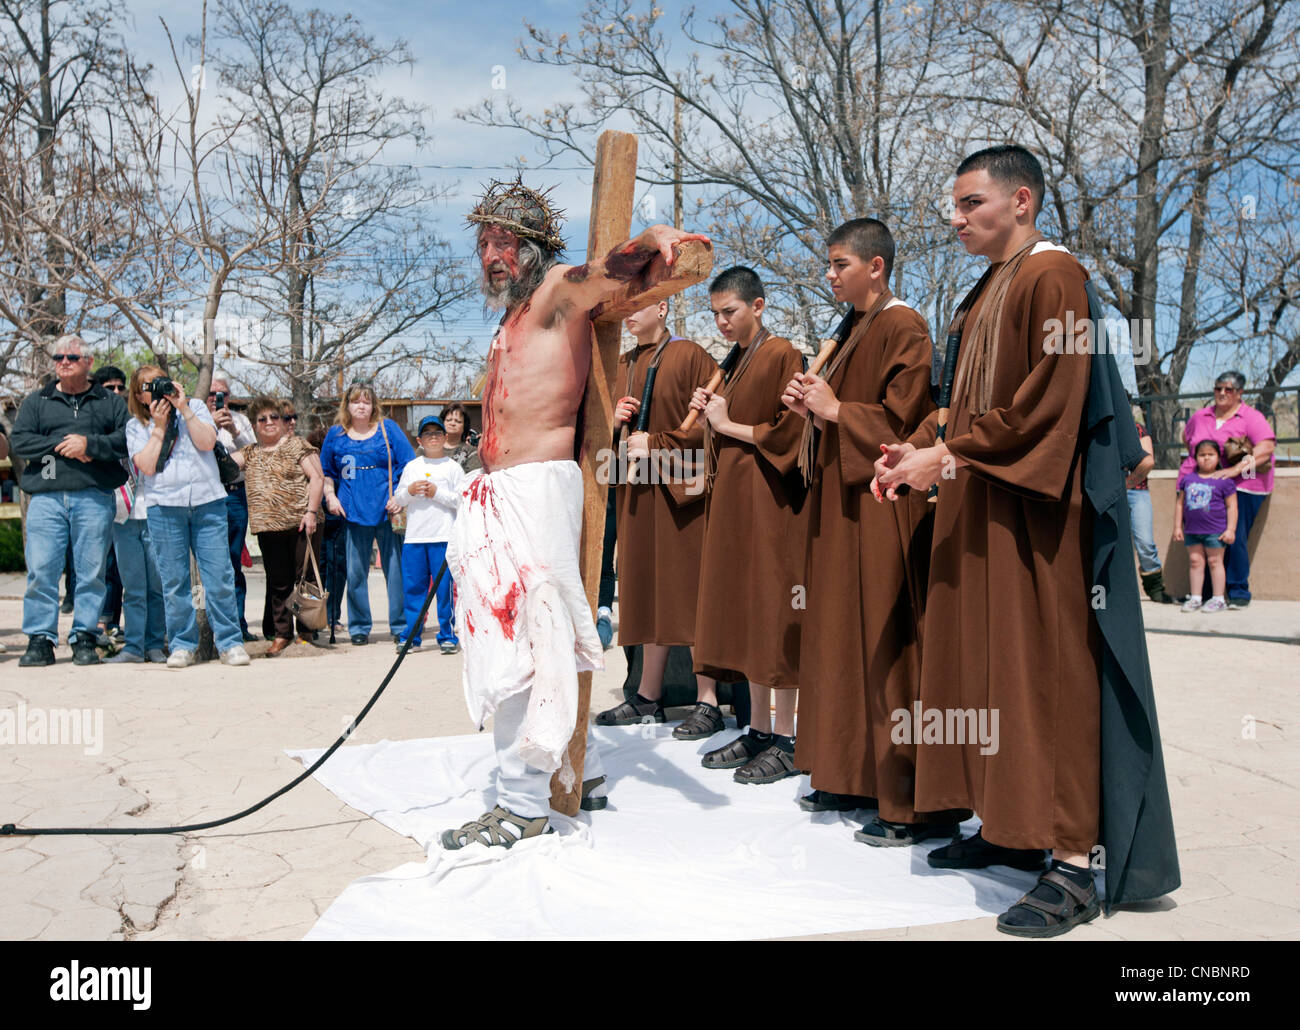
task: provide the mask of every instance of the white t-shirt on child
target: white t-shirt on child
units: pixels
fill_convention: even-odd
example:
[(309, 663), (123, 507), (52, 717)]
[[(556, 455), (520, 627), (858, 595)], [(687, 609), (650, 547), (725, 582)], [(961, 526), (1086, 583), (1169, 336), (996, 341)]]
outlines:
[[(408, 514), (405, 543), (444, 543), (449, 541), (460, 499), (460, 490), (467, 475), (458, 463), (447, 457), (432, 459), (420, 456), (408, 463), (403, 469), (394, 499), (398, 504), (406, 507)], [(425, 480), (437, 487), (433, 497), (412, 495), (408, 488), (418, 480)]]

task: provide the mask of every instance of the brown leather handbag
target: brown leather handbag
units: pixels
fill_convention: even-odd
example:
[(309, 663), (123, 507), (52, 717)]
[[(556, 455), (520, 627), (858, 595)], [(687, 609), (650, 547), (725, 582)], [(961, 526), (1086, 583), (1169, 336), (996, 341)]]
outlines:
[[(328, 620), (327, 609), (328, 591), (324, 588), (313, 547), (309, 538), (302, 570), (294, 589), (288, 598), (287, 606), (298, 621), (300, 627), (312, 630), (324, 629)], [(306, 577), (309, 562), (314, 574), (314, 582)]]

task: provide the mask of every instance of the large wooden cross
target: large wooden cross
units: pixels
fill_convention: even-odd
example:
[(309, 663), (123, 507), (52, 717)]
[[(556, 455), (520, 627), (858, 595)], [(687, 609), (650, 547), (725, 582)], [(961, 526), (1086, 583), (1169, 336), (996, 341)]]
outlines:
[[(608, 485), (597, 481), (598, 456), (612, 446), (614, 378), (617, 369), (622, 320), (631, 313), (669, 297), (704, 279), (712, 269), (712, 251), (706, 244), (692, 241), (680, 246), (671, 268), (658, 256), (641, 275), (593, 312), (595, 342), (586, 393), (582, 463), (584, 486), (584, 508), (580, 568), (590, 607), (596, 611), (601, 569)], [(635, 196), (637, 137), (632, 134), (606, 130), (598, 140), (594, 172), (587, 260), (601, 258), (629, 238)], [(573, 790), (565, 791), (556, 775), (552, 780), (552, 808), (573, 817), (579, 811), (592, 680), (590, 672), (580, 674), (576, 728), (568, 747), (568, 756), (576, 775)]]

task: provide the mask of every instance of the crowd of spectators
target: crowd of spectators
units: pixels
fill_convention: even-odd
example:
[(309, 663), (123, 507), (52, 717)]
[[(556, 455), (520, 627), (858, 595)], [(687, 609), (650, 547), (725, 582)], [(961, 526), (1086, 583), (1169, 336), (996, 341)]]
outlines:
[[(464, 470), (478, 468), (477, 451), (464, 407), (453, 404), (419, 425), (420, 458), (400, 424), (385, 416), (372, 386), (356, 382), (344, 393), (334, 425), (305, 437), (297, 435), (298, 414), (291, 402), (259, 395), (242, 412), (230, 408), (230, 383), (218, 375), (204, 399), (193, 398), (159, 366), (144, 364), (128, 375), (111, 364), (92, 372), (93, 356), (82, 339), (65, 335), (52, 347), (52, 379), (23, 399), (8, 440), (0, 433), (0, 447), (23, 461), (20, 486), (28, 496), (25, 553), (28, 572), (22, 628), (29, 641), (20, 666), (51, 665), (59, 642), (60, 579), (73, 617), (68, 639), (75, 664), (109, 662), (163, 662), (175, 670), (193, 665), (200, 647), (199, 607), (195, 604), (191, 568), (198, 570), (206, 616), (220, 660), (233, 667), (250, 664), (244, 644), (257, 639), (245, 620), (247, 532), (255, 535), (267, 580), (261, 634), (271, 642), (266, 655), (278, 656), (297, 639), (318, 642), (318, 631), (297, 623), (288, 601), (312, 553), (329, 589), (330, 642), (341, 622), (341, 595), (347, 594), (347, 629), (353, 644), (368, 644), (372, 626), (367, 582), (376, 545), (387, 586), (389, 630), (399, 642), (413, 629), (411, 647), (420, 647), (419, 609), (442, 562)], [(444, 576), (438, 603), (438, 644), (446, 654), (459, 649), (451, 619), (450, 577)], [(412, 532), (403, 541), (408, 514)]]

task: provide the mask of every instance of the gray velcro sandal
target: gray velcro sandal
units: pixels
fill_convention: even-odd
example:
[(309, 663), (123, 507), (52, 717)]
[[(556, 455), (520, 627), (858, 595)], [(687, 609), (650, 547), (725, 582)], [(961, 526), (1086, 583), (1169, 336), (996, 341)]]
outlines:
[(508, 849), (521, 840), (555, 832), (549, 825), (547, 815), (531, 819), (516, 815), (498, 805), (490, 812), (473, 821), (467, 823), (458, 829), (450, 829), (443, 832), (440, 838), (441, 846), (447, 850), (458, 850), (476, 842), (488, 847), (501, 846)]

